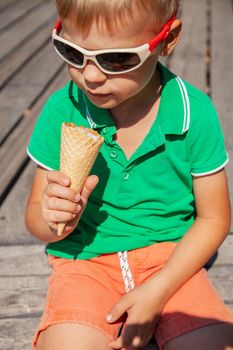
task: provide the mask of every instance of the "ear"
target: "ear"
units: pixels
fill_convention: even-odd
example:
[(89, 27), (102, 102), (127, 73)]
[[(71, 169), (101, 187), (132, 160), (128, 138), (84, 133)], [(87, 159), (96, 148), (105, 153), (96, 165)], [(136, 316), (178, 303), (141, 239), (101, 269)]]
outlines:
[(160, 54), (162, 56), (167, 56), (172, 53), (172, 52), (178, 43), (180, 39), (182, 26), (182, 22), (180, 19), (176, 19), (173, 23), (171, 27), (170, 32), (167, 37), (164, 45)]

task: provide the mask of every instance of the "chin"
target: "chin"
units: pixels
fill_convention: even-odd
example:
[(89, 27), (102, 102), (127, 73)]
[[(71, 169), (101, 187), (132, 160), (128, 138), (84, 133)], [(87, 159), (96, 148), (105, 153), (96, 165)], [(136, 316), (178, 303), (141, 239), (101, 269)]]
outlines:
[(88, 96), (89, 100), (95, 105), (100, 108), (107, 109), (112, 109), (118, 106), (121, 103), (119, 103), (112, 98), (107, 100), (105, 99), (94, 98), (90, 96)]

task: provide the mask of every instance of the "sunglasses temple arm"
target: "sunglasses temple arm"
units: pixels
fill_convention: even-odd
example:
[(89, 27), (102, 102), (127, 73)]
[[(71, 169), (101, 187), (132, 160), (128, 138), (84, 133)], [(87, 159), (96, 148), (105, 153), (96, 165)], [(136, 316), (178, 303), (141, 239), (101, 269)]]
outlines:
[(59, 18), (54, 27), (54, 28), (57, 33), (59, 33), (61, 31), (62, 27), (62, 25), (60, 20)]
[(152, 52), (158, 44), (166, 39), (169, 34), (170, 30), (171, 27), (173, 23), (176, 18), (176, 15), (175, 15), (167, 22), (162, 31), (158, 35), (155, 39), (150, 42), (149, 47), (150, 52)]

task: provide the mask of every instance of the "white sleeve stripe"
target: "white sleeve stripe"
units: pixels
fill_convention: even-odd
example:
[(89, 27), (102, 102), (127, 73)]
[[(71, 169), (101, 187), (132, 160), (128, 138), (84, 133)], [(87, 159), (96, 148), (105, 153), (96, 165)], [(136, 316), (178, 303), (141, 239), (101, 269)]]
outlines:
[(187, 112), (185, 100), (184, 93), (179, 80), (178, 77), (176, 79), (178, 83), (179, 88), (181, 93), (183, 103), (184, 113), (184, 119), (182, 132), (184, 132), (186, 121), (187, 116)]
[(184, 120), (182, 132), (184, 133), (185, 132), (189, 129), (190, 121), (190, 102), (187, 91), (186, 87), (182, 80), (177, 76), (176, 79), (178, 83), (178, 85), (180, 89), (181, 94), (183, 102), (184, 110)]
[(227, 159), (222, 165), (215, 169), (208, 172), (200, 173), (195, 173), (191, 172), (191, 175), (194, 176), (202, 176), (209, 175), (213, 174), (217, 172), (226, 166), (226, 165), (229, 161), (229, 158), (227, 158)]
[(29, 151), (28, 147), (27, 149), (27, 154), (35, 163), (48, 170), (53, 170), (53, 169), (44, 164), (39, 161), (34, 157), (33, 157)]

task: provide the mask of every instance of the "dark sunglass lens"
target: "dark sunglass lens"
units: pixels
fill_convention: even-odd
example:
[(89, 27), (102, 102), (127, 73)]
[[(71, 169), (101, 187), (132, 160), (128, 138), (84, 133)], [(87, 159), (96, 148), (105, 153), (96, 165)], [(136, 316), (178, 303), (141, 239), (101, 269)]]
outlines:
[(59, 53), (60, 53), (62, 57), (71, 63), (75, 64), (76, 65), (82, 65), (83, 63), (84, 57), (82, 53), (76, 49), (64, 43), (57, 40), (54, 40), (54, 45)]
[(117, 52), (119, 53), (107, 53), (99, 55), (96, 57), (98, 61), (101, 66), (102, 67), (108, 71), (114, 72), (118, 72), (128, 70), (135, 67), (140, 64), (140, 58), (137, 54), (133, 53), (121, 53)]

